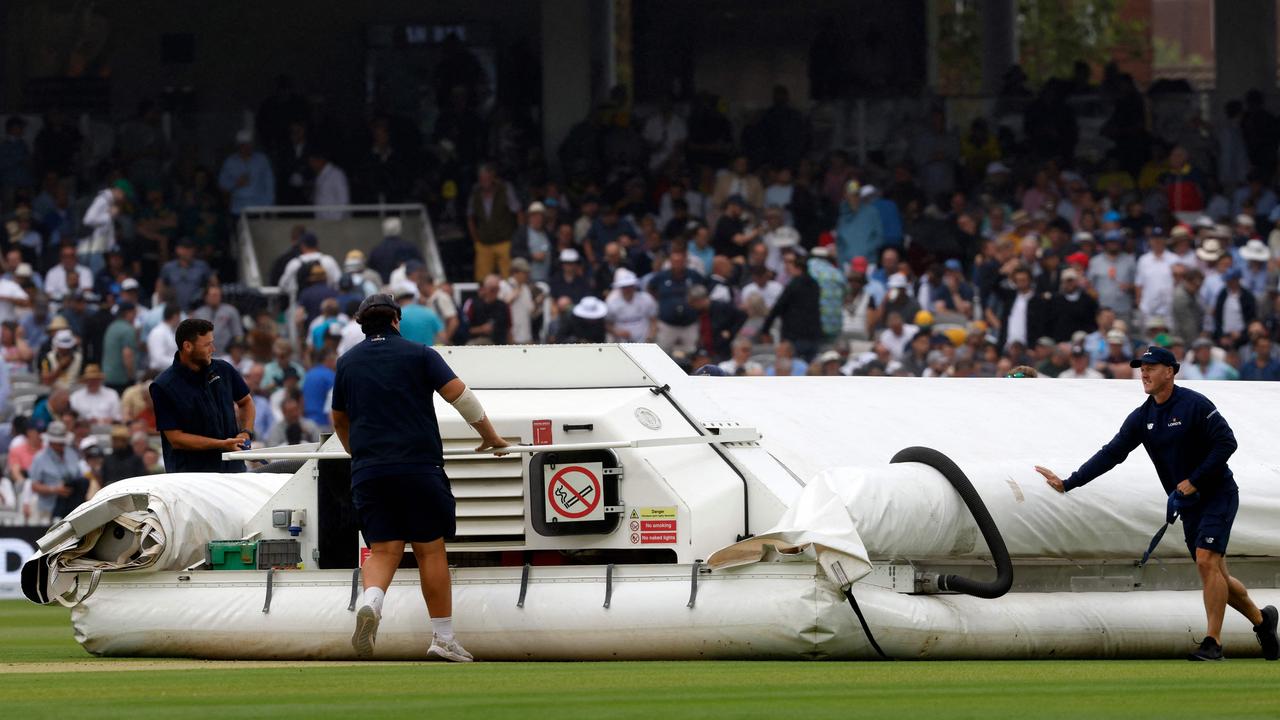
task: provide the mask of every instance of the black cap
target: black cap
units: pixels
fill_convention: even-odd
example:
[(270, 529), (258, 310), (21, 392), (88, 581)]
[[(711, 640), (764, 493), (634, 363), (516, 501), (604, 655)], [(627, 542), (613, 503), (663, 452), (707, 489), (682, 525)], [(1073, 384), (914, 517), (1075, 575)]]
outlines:
[(1153, 364), (1166, 365), (1172, 368), (1175, 373), (1179, 370), (1180, 364), (1172, 352), (1165, 348), (1153, 345), (1151, 345), (1144, 354), (1130, 361), (1131, 368), (1138, 368), (1145, 364)]
[(694, 371), (693, 375), (698, 376), (727, 376), (727, 374), (722, 368), (715, 364), (709, 363)]
[(377, 293), (368, 296), (361, 302), (356, 312), (355, 317), (356, 321), (363, 324), (362, 321), (364, 315), (368, 310), (378, 307), (385, 307), (393, 310), (397, 319), (401, 317), (401, 310), (399, 305), (395, 300), (392, 295), (385, 293)]

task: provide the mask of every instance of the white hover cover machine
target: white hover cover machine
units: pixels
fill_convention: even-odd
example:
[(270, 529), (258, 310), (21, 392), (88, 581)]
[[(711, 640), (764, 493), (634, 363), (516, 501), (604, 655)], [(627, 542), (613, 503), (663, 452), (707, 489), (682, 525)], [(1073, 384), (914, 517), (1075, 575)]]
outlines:
[[(453, 573), (455, 627), (461, 642), (482, 660), (1000, 658), (1180, 657), (1198, 642), (1205, 624), (1199, 580), (1178, 528), (1172, 528), (1145, 567), (1136, 562), (1165, 516), (1163, 493), (1149, 460), (1141, 450), (1096, 482), (1063, 497), (1046, 486), (1032, 465), (1043, 464), (1065, 476), (1108, 440), (1143, 396), (1136, 382), (985, 379), (687, 377), (657, 347), (641, 345), (441, 347), (442, 355), (481, 399), (497, 430), (522, 446), (510, 455), (474, 454), (475, 433), (438, 400), (448, 473), (457, 502), (458, 531), (448, 546)], [(262, 473), (160, 475), (117, 482), (50, 530), (23, 571), (24, 593), (35, 602), (70, 604), (77, 641), (95, 655), (259, 659), (349, 659), (362, 548), (349, 499), (349, 462), (333, 438), (323, 444), (235, 454), (274, 461)], [(1242, 499), (1229, 548), (1229, 565), (1259, 605), (1280, 603), (1280, 448), (1273, 438), (1280, 389), (1269, 383), (1194, 383), (1220, 408), (1240, 443), (1231, 461)], [(423, 659), (432, 634), (414, 568), (405, 566), (387, 595), (375, 658)], [(210, 540), (282, 540), (298, 551), (286, 568), (211, 570), (205, 553)], [(1259, 654), (1250, 625), (1229, 609), (1222, 639), (1229, 657)]]

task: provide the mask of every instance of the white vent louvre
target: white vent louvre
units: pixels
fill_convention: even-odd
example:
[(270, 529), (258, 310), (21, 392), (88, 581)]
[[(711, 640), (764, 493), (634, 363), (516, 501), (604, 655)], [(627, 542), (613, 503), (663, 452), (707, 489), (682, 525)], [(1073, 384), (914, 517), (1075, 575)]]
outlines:
[[(501, 457), (487, 456), (460, 456), (447, 458), (445, 467), (456, 501), (457, 530), (455, 544), (471, 542), (524, 544), (524, 502), (523, 455), (513, 454)], [(465, 438), (444, 438), (444, 450), (470, 450), (478, 444), (478, 437)], [(506, 438), (512, 444), (520, 441), (516, 438)]]

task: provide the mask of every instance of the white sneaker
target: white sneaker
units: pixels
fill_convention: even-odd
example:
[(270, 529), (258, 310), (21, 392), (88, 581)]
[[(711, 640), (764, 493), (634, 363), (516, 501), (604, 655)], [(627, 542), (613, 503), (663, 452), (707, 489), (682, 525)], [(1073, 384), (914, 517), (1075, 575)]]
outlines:
[(352, 645), (358, 657), (370, 657), (373, 653), (380, 617), (371, 605), (365, 604), (360, 607), (356, 614), (356, 627), (351, 640)]
[(439, 637), (433, 635), (433, 640), (427, 652), (428, 657), (432, 659), (439, 659), (454, 662), (472, 662), (474, 659), (472, 655), (462, 647), (455, 637), (447, 642), (442, 641)]

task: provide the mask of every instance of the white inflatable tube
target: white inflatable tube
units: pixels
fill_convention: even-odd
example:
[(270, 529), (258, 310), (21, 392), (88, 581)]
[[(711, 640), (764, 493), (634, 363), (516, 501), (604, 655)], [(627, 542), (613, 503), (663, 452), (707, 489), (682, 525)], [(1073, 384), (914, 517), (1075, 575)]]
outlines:
[[(520, 569), (455, 570), (454, 621), (460, 641), (482, 660), (806, 659), (872, 659), (876, 657), (844, 596), (809, 561), (760, 565), (700, 576), (694, 608), (689, 608), (689, 566), (632, 566), (616, 568), (609, 608), (604, 608), (605, 584), (597, 568), (534, 568), (523, 608), (518, 607)], [(351, 659), (354, 616), (349, 610), (350, 574), (328, 572), (278, 573), (268, 613), (262, 612), (265, 597), (262, 573), (218, 572), (182, 581), (173, 573), (155, 573), (131, 582), (125, 574), (105, 578), (95, 595), (72, 612), (76, 639), (95, 655), (255, 659)], [(858, 583), (852, 588), (879, 644), (890, 657), (906, 659), (1011, 659), (1143, 657), (1176, 658), (1193, 649), (1205, 624), (1199, 591), (1107, 593), (1013, 593), (992, 601), (957, 595), (910, 596)], [(432, 633), (413, 571), (401, 571), (387, 597), (374, 658), (381, 659), (423, 659)], [(1229, 609), (1223, 639), (1229, 657), (1256, 656), (1259, 651), (1249, 624)], [(1280, 604), (1278, 589), (1253, 592), (1257, 603)], [(189, 602), (197, 587), (202, 603)]]

